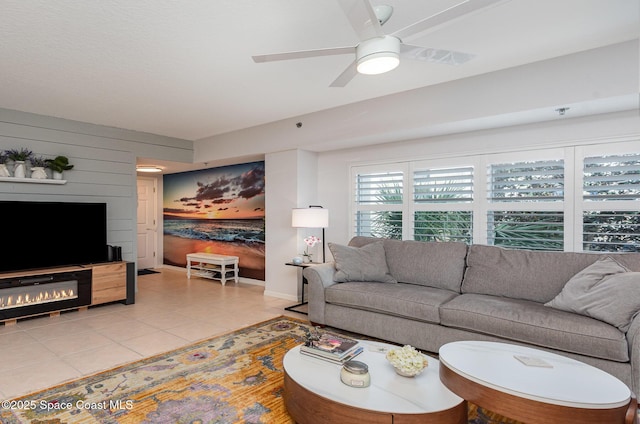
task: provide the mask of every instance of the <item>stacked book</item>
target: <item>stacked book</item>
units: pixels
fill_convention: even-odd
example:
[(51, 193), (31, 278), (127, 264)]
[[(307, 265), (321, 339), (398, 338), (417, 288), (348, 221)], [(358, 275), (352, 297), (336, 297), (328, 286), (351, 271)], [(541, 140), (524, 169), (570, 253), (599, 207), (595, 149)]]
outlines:
[(299, 348), (302, 354), (338, 364), (342, 364), (347, 361), (351, 360), (362, 352), (363, 348), (357, 340), (343, 336), (328, 332), (322, 332), (317, 339), (310, 340)]

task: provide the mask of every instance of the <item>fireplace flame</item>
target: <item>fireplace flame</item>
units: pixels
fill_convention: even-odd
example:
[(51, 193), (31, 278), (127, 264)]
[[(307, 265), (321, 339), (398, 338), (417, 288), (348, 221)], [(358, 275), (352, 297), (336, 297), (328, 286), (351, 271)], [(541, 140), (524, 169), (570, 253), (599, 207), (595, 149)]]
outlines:
[(69, 288), (64, 289), (56, 289), (42, 290), (36, 293), (28, 293), (4, 296), (0, 296), (0, 309), (7, 309), (58, 301), (77, 298), (76, 290)]

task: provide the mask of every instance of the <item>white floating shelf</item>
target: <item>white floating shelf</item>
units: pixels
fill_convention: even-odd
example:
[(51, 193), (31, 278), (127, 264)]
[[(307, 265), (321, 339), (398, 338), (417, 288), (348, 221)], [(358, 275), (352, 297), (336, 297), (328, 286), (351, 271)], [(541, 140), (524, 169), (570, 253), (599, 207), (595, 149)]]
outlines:
[(6, 177), (0, 177), (0, 182), (28, 183), (45, 184), (50, 184), (59, 185), (66, 184), (67, 180), (43, 179), (26, 178)]

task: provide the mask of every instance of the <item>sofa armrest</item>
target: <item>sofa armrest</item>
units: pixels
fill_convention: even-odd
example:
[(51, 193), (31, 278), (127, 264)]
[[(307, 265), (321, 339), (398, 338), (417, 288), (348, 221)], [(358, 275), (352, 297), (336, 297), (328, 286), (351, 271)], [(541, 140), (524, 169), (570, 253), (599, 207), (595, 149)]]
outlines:
[(626, 334), (629, 349), (629, 353), (631, 368), (631, 377), (632, 385), (631, 389), (636, 393), (639, 393), (640, 389), (640, 314), (637, 314), (634, 318)]
[(307, 280), (308, 284), (308, 314), (310, 322), (317, 324), (325, 324), (325, 288), (337, 283), (333, 279), (335, 271), (335, 264), (332, 262), (322, 264), (308, 267), (304, 270), (303, 275)]

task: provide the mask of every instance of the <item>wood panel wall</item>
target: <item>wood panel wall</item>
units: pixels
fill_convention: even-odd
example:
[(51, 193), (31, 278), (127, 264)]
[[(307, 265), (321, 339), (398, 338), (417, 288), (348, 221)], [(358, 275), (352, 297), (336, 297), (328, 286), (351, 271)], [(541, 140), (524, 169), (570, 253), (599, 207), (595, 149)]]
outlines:
[[(192, 163), (193, 159), (193, 145), (191, 141), (138, 132), (4, 109), (0, 109), (0, 150), (25, 147), (33, 151), (35, 155), (51, 158), (60, 155), (67, 156), (74, 169), (64, 173), (65, 185), (0, 182), (0, 200), (92, 202), (107, 202), (107, 240), (109, 244), (122, 246), (124, 260), (135, 261), (137, 256), (136, 239), (136, 217), (137, 199), (135, 163), (137, 157)], [(0, 216), (3, 221), (11, 219), (0, 210)]]

